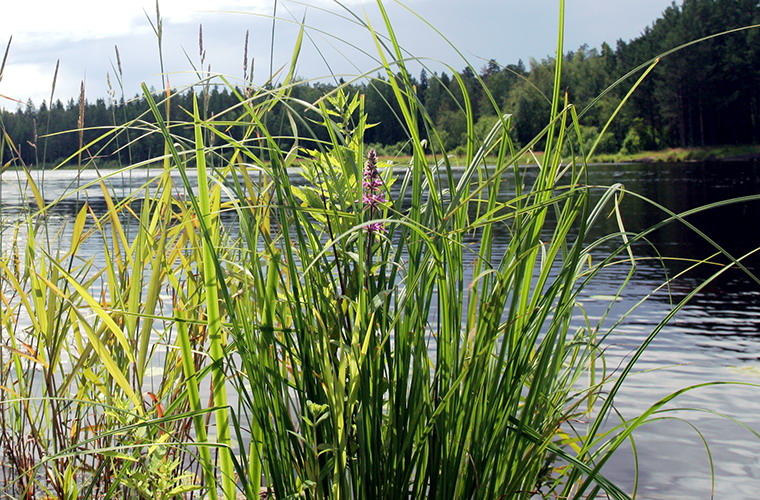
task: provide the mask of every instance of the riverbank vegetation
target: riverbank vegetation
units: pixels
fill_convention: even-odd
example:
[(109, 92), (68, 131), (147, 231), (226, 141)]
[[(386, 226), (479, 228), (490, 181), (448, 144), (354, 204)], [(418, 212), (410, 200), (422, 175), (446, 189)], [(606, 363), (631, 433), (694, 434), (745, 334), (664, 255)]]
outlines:
[[(658, 64), (656, 59), (616, 87), (621, 95), (592, 135), (563, 89), (566, 70), (562, 35), (558, 41), (543, 124), (532, 137), (515, 140), (518, 125), (484, 79), (452, 77), (467, 139), (454, 145), (411, 74), (381, 1), (382, 27), (363, 26), (385, 74), (361, 87), (346, 84), (305, 99), (293, 73), (306, 25), (296, 42), (290, 71), (278, 85), (221, 91), (234, 102), (210, 113), (203, 92), (155, 94), (145, 87), (140, 100), (147, 111), (89, 139), (72, 156), (133, 155), (121, 170), (72, 188), (66, 199), (50, 202), (30, 169), (21, 170), (19, 181), (32, 188), (28, 212), (3, 221), (0, 263), (2, 366), (0, 373), (0, 486), (13, 498), (313, 498), (629, 498), (636, 495), (606, 479), (604, 466), (633, 433), (689, 387), (656, 402), (635, 418), (616, 414), (614, 398), (649, 342), (697, 289), (687, 295), (616, 370), (605, 365), (604, 350), (622, 317), (608, 318), (618, 296), (596, 297), (610, 304), (601, 316), (588, 315), (581, 300), (587, 285), (611, 266), (624, 269), (621, 291), (636, 269), (632, 243), (646, 241), (647, 232), (681, 219), (676, 215), (641, 233), (629, 234), (619, 207), (622, 185), (588, 186), (586, 163), (631, 98)], [(401, 134), (411, 157), (402, 170), (378, 158), (370, 135), (382, 126)], [(140, 146), (154, 166), (143, 187), (126, 196), (114, 196), (107, 176), (138, 171)], [(395, 121), (374, 125), (369, 93), (381, 91), (396, 112)], [(23, 165), (23, 150), (7, 131), (2, 152)], [(540, 145), (540, 168), (523, 168), (518, 160)], [(74, 215), (56, 226), (55, 207), (74, 200)], [(594, 238), (592, 230), (608, 215), (617, 221), (613, 232)], [(102, 192), (103, 204), (97, 206), (78, 196), (94, 186)], [(487, 127), (477, 112), (483, 95), (494, 114)], [(739, 258), (727, 254), (724, 269), (742, 266)], [(449, 148), (461, 149), (462, 163), (452, 165)], [(99, 160), (83, 156), (81, 168), (96, 168)], [(97, 246), (97, 256), (81, 253), (85, 244)]]
[[(595, 154), (588, 158), (589, 164), (653, 163), (721, 162), (742, 161), (752, 161), (760, 159), (760, 145), (740, 145), (738, 146), (716, 146), (700, 148), (668, 148), (660, 150), (641, 151), (636, 153), (623, 154), (619, 153), (603, 153)], [(523, 165), (533, 165), (541, 163), (545, 153), (541, 151), (529, 151), (516, 161)], [(387, 154), (387, 149), (379, 149), (378, 151), (384, 152), (383, 159), (394, 164), (405, 165), (412, 159), (411, 155), (399, 155)], [(463, 156), (452, 153), (449, 155), (453, 164), (460, 164), (467, 160)], [(433, 156), (429, 155), (429, 161), (436, 161)]]
[(590, 160), (601, 163), (652, 162), (679, 163), (684, 162), (727, 161), (750, 161), (760, 159), (760, 145), (741, 145), (737, 146), (725, 145), (721, 146), (717, 145), (709, 147), (679, 148), (668, 148), (660, 150), (641, 151), (636, 153), (599, 154)]
[[(760, 38), (756, 30), (745, 30), (694, 45), (666, 56), (630, 99), (595, 149), (598, 154), (629, 160), (642, 152), (676, 148), (696, 148), (757, 144), (760, 140)], [(430, 73), (424, 69), (408, 78), (448, 152), (462, 154), (467, 147), (468, 133), (484, 136), (498, 115), (491, 102), (513, 117), (511, 123), (513, 139), (518, 146), (529, 143), (543, 128), (550, 114), (554, 58), (508, 63), (491, 60), (456, 71)], [(669, 7), (637, 38), (593, 48), (586, 46), (562, 53), (563, 85), (582, 116), (582, 132), (588, 143), (594, 141), (609, 115), (625, 97), (625, 88), (635, 81), (634, 75), (623, 84), (609, 88), (618, 78), (639, 65), (678, 46), (720, 32), (760, 23), (760, 8), (755, 0), (685, 0), (682, 4)], [(3, 163), (16, 154), (27, 164), (54, 165), (62, 161), (74, 162), (71, 155), (100, 134), (99, 130), (143, 117), (150, 122), (144, 95), (125, 96), (119, 62), (110, 95), (87, 102), (84, 91), (78, 100), (27, 103), (15, 112), (2, 111), (0, 121), (18, 146), (18, 152), (0, 152)], [(296, 101), (313, 102), (340, 87), (347, 92), (363, 94), (369, 122), (376, 125), (366, 131), (365, 140), (382, 153), (394, 156), (413, 154), (406, 133), (394, 124), (401, 111), (395, 103), (388, 80), (401, 77), (397, 73), (379, 74), (346, 85), (330, 79), (315, 82), (294, 78), (286, 92), (294, 98), (291, 110), (277, 103), (265, 118), (269, 127), (284, 137), (282, 147), (289, 148), (287, 115), (295, 110), (305, 111)], [(162, 151), (161, 138), (150, 135), (132, 143), (130, 135), (98, 148), (99, 159), (117, 164), (150, 159)], [(203, 96), (202, 116), (211, 117), (237, 104), (236, 92), (246, 92), (218, 83), (194, 89)], [(182, 109), (191, 109), (192, 92), (184, 92), (172, 98), (173, 117)], [(463, 107), (462, 88), (467, 94), (474, 126), (469, 130)], [(88, 128), (82, 135), (62, 132), (80, 130), (83, 123)], [(319, 140), (327, 140), (327, 133), (317, 130)], [(426, 129), (421, 131), (422, 137), (431, 140)], [(39, 137), (46, 137), (43, 149)]]

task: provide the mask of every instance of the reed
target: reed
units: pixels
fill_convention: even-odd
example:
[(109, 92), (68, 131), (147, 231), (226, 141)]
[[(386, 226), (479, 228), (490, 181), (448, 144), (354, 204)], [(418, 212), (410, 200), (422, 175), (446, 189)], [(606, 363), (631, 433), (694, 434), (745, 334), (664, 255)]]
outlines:
[[(625, 188), (588, 186), (585, 163), (602, 136), (584, 142), (578, 114), (561, 90), (564, 4), (561, 0), (552, 113), (543, 132), (521, 148), (510, 140), (510, 116), (490, 100), (497, 118), (485, 136), (477, 136), (466, 85), (459, 81), (469, 140), (463, 160), (455, 165), (416, 94), (404, 54), (382, 1), (376, 2), (384, 24), (378, 28), (355, 16), (346, 18), (364, 27), (379, 64), (359, 78), (383, 71), (392, 101), (413, 152), (407, 165), (384, 162), (363, 141), (369, 122), (362, 97), (342, 87), (312, 103), (293, 98), (295, 67), (309, 28), (303, 23), (282, 81), (255, 88), (247, 68), (242, 91), (221, 78), (239, 98), (239, 104), (212, 117), (194, 99), (192, 109), (170, 119), (171, 88), (159, 97), (142, 88), (148, 111), (138, 120), (116, 126), (72, 156), (116, 138), (158, 135), (164, 140), (161, 168), (130, 196), (119, 200), (110, 190), (108, 177), (146, 166), (138, 163), (71, 190), (71, 198), (98, 185), (107, 204), (103, 212), (82, 201), (64, 233), (44, 232), (52, 205), (45, 201), (28, 168), (21, 168), (34, 196), (34, 208), (14, 226), (12, 242), (0, 256), (0, 333), (5, 350), (0, 380), (0, 444), (8, 459), (0, 471), (6, 494), (22, 498), (190, 498), (194, 497), (347, 498), (628, 498), (632, 496), (604, 477), (603, 464), (642, 426), (683, 390), (654, 404), (641, 416), (615, 424), (614, 398), (639, 356), (673, 313), (660, 324), (619, 373), (612, 375), (604, 363), (604, 343), (617, 325), (588, 319), (578, 302), (590, 282), (610, 265), (636, 267), (631, 245), (648, 235), (627, 233), (619, 202)], [(84, 241), (99, 240), (105, 260), (103, 268), (79, 251)], [(609, 212), (618, 218), (618, 231), (596, 239), (592, 231)], [(268, 118), (275, 106), (286, 111), (288, 133), (270, 126)], [(540, 168), (527, 168), (518, 161), (541, 143)], [(646, 63), (628, 96), (658, 62)], [(568, 143), (593, 146), (568, 157)], [(617, 240), (617, 249), (600, 256), (598, 247)], [(153, 25), (161, 48), (161, 21), (159, 8)], [(742, 267), (742, 257), (729, 256), (729, 267)], [(670, 222), (685, 223), (685, 214), (670, 214)], [(4, 134), (3, 147), (14, 147)]]

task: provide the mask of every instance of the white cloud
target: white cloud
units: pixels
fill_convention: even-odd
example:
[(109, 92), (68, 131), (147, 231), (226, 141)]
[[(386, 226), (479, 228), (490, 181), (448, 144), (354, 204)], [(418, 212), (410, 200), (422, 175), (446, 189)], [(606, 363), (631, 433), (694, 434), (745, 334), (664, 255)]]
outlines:
[[(54, 100), (59, 97), (64, 100), (79, 94), (79, 84), (83, 79), (87, 80), (88, 96), (104, 97), (106, 71), (115, 74), (110, 64), (115, 63), (114, 44), (119, 46), (126, 72), (132, 70), (127, 76), (134, 80), (126, 91), (131, 94), (139, 90), (139, 82), (146, 79), (159, 81), (155, 40), (148, 17), (155, 23), (156, 13), (156, 0), (73, 0), (66, 2), (58, 0), (33, 0), (25, 1), (4, 2), (0, 21), (0, 59), (10, 36), (13, 38), (3, 78), (0, 82), (0, 95), (24, 102), (30, 97), (37, 106), (44, 100), (49, 100), (56, 60), (61, 60)], [(213, 12), (236, 11), (268, 13), (272, 0), (160, 0), (159, 4), (164, 26), (164, 50), (172, 54), (174, 61), (186, 62), (183, 54), (177, 50), (180, 44), (193, 48), (197, 42), (197, 24), (213, 19), (220, 20)], [(13, 109), (19, 104), (2, 96), (0, 100), (0, 108)]]
[[(45, 67), (39, 64), (15, 64), (10, 68), (6, 67), (0, 87), (0, 108), (11, 109), (24, 105), (27, 99), (31, 98), (37, 106), (44, 100), (48, 101), (51, 93), (55, 71), (55, 67)], [(54, 98), (64, 96), (68, 98), (79, 94), (79, 78), (75, 75), (71, 74), (64, 70), (60, 70), (57, 78)], [(21, 101), (20, 103), (13, 100)]]
[[(79, 81), (86, 80), (88, 100), (106, 96), (106, 72), (114, 83), (115, 45), (119, 48), (124, 70), (125, 93), (128, 97), (138, 92), (140, 83), (161, 87), (156, 41), (147, 18), (155, 19), (155, 0), (5, 0), (0, 17), (0, 53), (5, 47), (8, 36), (14, 35), (0, 94), (24, 101), (30, 96), (37, 105), (48, 98), (56, 60), (62, 61), (55, 95), (65, 101), (79, 94)], [(198, 66), (198, 25), (203, 24), (204, 46), (212, 71), (239, 77), (242, 73), (243, 38), (250, 30), (249, 59), (255, 57), (256, 78), (263, 81), (269, 76), (270, 22), (274, 0), (159, 0), (165, 30), (163, 42), (164, 67), (174, 86), (196, 81), (188, 57)], [(400, 0), (440, 30), (477, 67), (482, 59), (494, 58), (502, 64), (549, 56), (554, 50), (556, 34), (556, 0), (536, 0), (532, 2), (480, 0)], [(307, 34), (298, 67), (298, 75), (305, 77), (372, 71), (376, 64), (349, 43), (374, 53), (374, 43), (365, 30), (355, 28), (346, 12), (333, 0), (279, 0), (277, 15), (296, 24), (285, 22), (277, 25), (273, 69), (289, 62), (298, 23), (306, 11)], [(605, 40), (613, 44), (616, 37), (627, 39), (637, 35), (672, 0), (575, 0), (577, 5), (567, 13), (566, 51), (585, 43), (595, 47)], [(385, 2), (401, 44), (417, 56), (431, 58), (460, 69), (465, 65), (444, 40), (394, 1)], [(385, 31), (374, 0), (340, 0), (360, 17), (370, 19), (376, 29)], [(15, 104), (0, 97), (0, 107), (13, 108)], [(260, 15), (247, 16), (228, 12), (246, 12)], [(319, 49), (311, 47), (312, 39)]]
[[(132, 33), (136, 30), (150, 31), (148, 17), (155, 23), (156, 5), (154, 0), (125, 1), (121, 0), (76, 0), (65, 2), (58, 0), (43, 0), (32, 2), (25, 1), (4, 2), (0, 19), (0, 33), (14, 36), (14, 44), (30, 44), (50, 46), (68, 42), (117, 36)], [(210, 12), (230, 11), (265, 12), (272, 0), (223, 0), (211, 3), (206, 0), (160, 0), (159, 5), (164, 24), (175, 23), (197, 22)]]
[(3, 7), (3, 15), (0, 19), (0, 32), (14, 36), (14, 44), (39, 44), (44, 46), (56, 44), (66, 40), (72, 41), (107, 36), (113, 33), (122, 33), (130, 30), (141, 11), (135, 8), (135, 3), (117, 1), (79, 0), (71, 2), (64, 2), (53, 0), (45, 0), (36, 2), (7, 2)]

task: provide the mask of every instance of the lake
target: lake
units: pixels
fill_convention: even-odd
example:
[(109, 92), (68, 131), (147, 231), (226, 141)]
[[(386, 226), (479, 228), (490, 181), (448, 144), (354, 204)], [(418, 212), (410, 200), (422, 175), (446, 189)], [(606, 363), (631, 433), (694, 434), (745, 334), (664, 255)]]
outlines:
[[(623, 449), (605, 466), (604, 473), (630, 491), (633, 487), (633, 469), (637, 468), (639, 498), (709, 498), (714, 487), (715, 498), (755, 499), (760, 488), (760, 439), (734, 420), (760, 430), (760, 385), (711, 385), (690, 391), (671, 402), (660, 417), (634, 434), (638, 460), (636, 464), (630, 447)], [(760, 286), (739, 269), (729, 269), (692, 299), (658, 335), (639, 361), (615, 403), (619, 413), (629, 419), (676, 390), (713, 381), (735, 381), (744, 384), (760, 384)], [(633, 279), (616, 302), (605, 324), (610, 325), (627, 312), (631, 311), (608, 339), (606, 353), (609, 369), (619, 366), (680, 300), (729, 261), (717, 256), (714, 264), (704, 264), (674, 279), (667, 287), (653, 293), (664, 282), (716, 251), (704, 238), (682, 223), (672, 223), (654, 232), (633, 247), (638, 262)], [(678, 213), (719, 200), (760, 194), (760, 164), (749, 162), (725, 162), (719, 163), (602, 165), (589, 168), (589, 184), (603, 186), (620, 183), (643, 199), (626, 193), (621, 204), (626, 230), (637, 232), (653, 226), (668, 216), (657, 204)], [(733, 204), (688, 216), (687, 221), (737, 257), (760, 246), (760, 201)], [(601, 316), (629, 269), (624, 265), (610, 267), (593, 282), (581, 302), (591, 318)], [(31, 174), (40, 183), (47, 202), (99, 178), (92, 170), (79, 175), (69, 170)], [(4, 172), (0, 194), (0, 218), (12, 218), (29, 206), (31, 193), (16, 172)], [(99, 187), (93, 185), (61, 203), (48, 215), (54, 225), (71, 220), (85, 199), (94, 207), (105, 206)], [(109, 183), (116, 197), (125, 196), (144, 183), (149, 173), (142, 170), (111, 176)], [(755, 254), (744, 261), (749, 270), (760, 271), (760, 260)], [(599, 235), (617, 228), (612, 216), (599, 227)], [(96, 241), (82, 250), (96, 254), (100, 249)], [(1, 230), (2, 247), (6, 247), (11, 234)], [(646, 301), (634, 308), (643, 297), (651, 294)], [(712, 485), (710, 455), (715, 478)], [(612, 248), (612, 241), (599, 255)]]

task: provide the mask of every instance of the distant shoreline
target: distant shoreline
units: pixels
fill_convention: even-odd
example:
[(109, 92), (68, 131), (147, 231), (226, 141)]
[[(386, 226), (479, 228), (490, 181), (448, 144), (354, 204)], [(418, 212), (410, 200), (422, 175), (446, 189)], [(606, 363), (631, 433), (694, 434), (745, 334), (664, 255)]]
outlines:
[[(692, 148), (670, 148), (654, 151), (644, 151), (634, 154), (602, 154), (593, 156), (589, 163), (596, 164), (631, 163), (678, 163), (716, 161), (722, 162), (739, 161), (760, 161), (760, 144), (756, 145), (739, 145)], [(543, 152), (536, 152), (524, 155), (518, 163), (528, 165), (535, 164), (536, 160), (541, 161), (543, 157)], [(411, 161), (412, 157), (408, 155), (390, 156), (380, 156), (381, 161), (391, 161), (398, 165)], [(464, 158), (459, 155), (451, 155), (455, 163), (461, 163)], [(434, 159), (433, 155), (428, 155), (429, 161)]]
[(658, 151), (646, 151), (628, 155), (599, 155), (594, 158), (594, 162), (604, 163), (623, 162), (651, 163), (656, 162), (670, 163), (683, 162), (726, 161), (755, 161), (760, 160), (760, 145), (725, 145), (719, 146), (692, 148), (669, 148)]
[[(746, 161), (760, 161), (760, 144), (756, 145), (720, 146), (697, 148), (671, 148), (655, 151), (645, 151), (634, 154), (607, 154), (597, 155), (591, 158), (589, 164), (644, 163), (681, 163), (714, 161), (719, 162)], [(391, 162), (396, 165), (402, 165), (411, 162), (413, 156), (407, 155), (379, 155), (380, 162)], [(522, 165), (534, 165), (543, 159), (543, 152), (538, 151), (524, 155), (518, 163)], [(63, 166), (50, 165), (44, 170), (61, 169), (69, 170), (78, 168), (89, 169), (86, 165), (79, 167), (74, 164)], [(126, 168), (109, 161), (100, 162), (99, 168), (105, 170)], [(460, 155), (449, 155), (454, 165), (464, 163), (464, 157)], [(7, 166), (0, 171), (14, 171), (21, 170), (19, 166)], [(440, 160), (441, 156), (426, 155), (429, 161)], [(29, 165), (30, 170), (43, 170), (37, 165)]]

